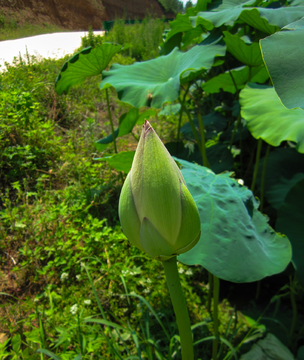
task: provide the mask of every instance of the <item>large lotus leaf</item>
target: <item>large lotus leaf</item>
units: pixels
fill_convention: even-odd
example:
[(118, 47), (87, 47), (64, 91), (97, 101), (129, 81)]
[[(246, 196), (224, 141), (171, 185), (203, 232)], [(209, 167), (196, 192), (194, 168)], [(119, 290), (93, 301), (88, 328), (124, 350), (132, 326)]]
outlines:
[(205, 69), (211, 69), (215, 56), (223, 56), (225, 53), (225, 46), (217, 45), (197, 45), (188, 51), (183, 53), (176, 48), (168, 55), (163, 56), (144, 62), (137, 62), (131, 65), (125, 66), (114, 64), (109, 71), (103, 71), (103, 80), (100, 85), (101, 89), (108, 87), (112, 85), (116, 90), (120, 100), (128, 103), (138, 108), (145, 106), (150, 106), (156, 108), (161, 108), (163, 103), (175, 101), (178, 97), (180, 92), (180, 85), (194, 78)]
[[(269, 203), (277, 210), (283, 203), (287, 193), (296, 183), (304, 177), (304, 155), (299, 153), (294, 148), (277, 148), (270, 152), (267, 161), (265, 180), (265, 195)], [(262, 158), (259, 167), (259, 175), (257, 180), (257, 184), (260, 188), (262, 171), (264, 163), (264, 158)]]
[[(255, 8), (258, 10), (261, 17), (267, 20), (270, 25), (273, 25), (279, 27), (277, 28), (281, 28), (297, 20), (301, 19), (304, 15), (304, 6), (288, 6), (290, 7), (270, 8), (262, 8), (264, 7)], [(255, 18), (251, 24), (254, 28), (256, 26), (252, 25), (254, 24), (254, 23)], [(249, 9), (248, 12), (252, 12)]]
[(292, 22), (301, 19), (304, 15), (304, 6), (273, 8), (267, 8), (259, 7), (255, 8), (246, 6), (254, 5), (255, 1), (233, 0), (223, 0), (218, 7), (214, 8), (210, 11), (200, 12), (194, 17), (190, 18), (193, 27), (195, 27), (202, 23), (204, 26), (209, 20), (215, 27), (219, 27), (223, 25), (233, 26), (236, 20), (244, 21), (255, 28), (270, 34)]
[(292, 247), (293, 252), (292, 259), (296, 269), (299, 282), (304, 286), (304, 227), (303, 214), (304, 192), (304, 181), (303, 179), (292, 187), (285, 198), (284, 204), (281, 207), (278, 212), (278, 216), (276, 224), (276, 229), (282, 233), (286, 234), (290, 240)]
[(206, 82), (202, 86), (206, 93), (219, 93), (221, 88), (224, 91), (229, 92), (233, 94), (237, 91), (243, 89), (247, 82), (250, 81), (249, 78), (250, 76), (252, 82), (263, 83), (269, 78), (269, 76), (265, 66), (261, 64), (261, 66), (251, 68), (251, 72), (248, 66), (244, 66), (228, 71), (213, 78)]
[(298, 107), (304, 108), (304, 47), (299, 44), (303, 44), (304, 32), (304, 18), (300, 20), (288, 25), (282, 29), (282, 31), (275, 34), (260, 41), (263, 57), (270, 75), (275, 89), (281, 100), (286, 107), (290, 109)]
[(278, 26), (274, 25), (270, 25), (266, 17), (261, 17), (261, 15), (258, 9), (256, 8), (252, 8), (254, 9), (243, 11), (242, 11), (240, 15), (239, 20), (246, 23), (254, 28), (259, 30), (267, 34), (272, 34), (281, 29)]
[(248, 128), (252, 135), (257, 139), (262, 138), (264, 141), (273, 146), (279, 146), (282, 142), (287, 140), (295, 142), (297, 150), (301, 153), (304, 153), (304, 111), (300, 109), (289, 110), (284, 107), (276, 93), (273, 87), (254, 84), (249, 84), (241, 91), (240, 96), (241, 111), (242, 117), (246, 120)]
[(224, 31), (224, 40), (227, 46), (227, 50), (237, 59), (243, 63), (252, 67), (258, 66), (263, 64), (263, 61), (260, 48), (258, 43), (252, 43), (249, 45), (245, 43), (245, 41), (236, 35), (231, 35), (228, 31)]
[(56, 91), (60, 96), (63, 92), (67, 93), (71, 86), (76, 85), (80, 83), (88, 77), (96, 76), (101, 74), (103, 70), (107, 67), (110, 61), (115, 54), (122, 50), (123, 46), (121, 45), (116, 45), (109, 43), (103, 43), (103, 44), (94, 48), (90, 47), (86, 48), (79, 52), (75, 54), (72, 58), (65, 62), (56, 80), (56, 84), (55, 87)]
[[(224, 0), (215, 3), (215, 7), (207, 11), (203, 11), (198, 13), (196, 17), (191, 17), (192, 26), (195, 27), (200, 24), (203, 24), (206, 28), (207, 22), (213, 23), (214, 27), (219, 27), (224, 24), (226, 25), (233, 26), (235, 21), (237, 20), (240, 14), (244, 9), (243, 7), (253, 5), (255, 2), (255, 0)], [(221, 4), (218, 6), (216, 5)]]
[(178, 160), (182, 166), (181, 170), (188, 188), (194, 199), (199, 211), (201, 222), (201, 237), (197, 245), (186, 253), (178, 256), (178, 260), (188, 265), (200, 264), (213, 274), (222, 279), (234, 282), (252, 282), (283, 271), (291, 260), (291, 245), (286, 237), (275, 233), (267, 222), (267, 218), (257, 210), (259, 204), (250, 190), (240, 184), (235, 180), (230, 178), (228, 173), (216, 175), (209, 169), (183, 160)]

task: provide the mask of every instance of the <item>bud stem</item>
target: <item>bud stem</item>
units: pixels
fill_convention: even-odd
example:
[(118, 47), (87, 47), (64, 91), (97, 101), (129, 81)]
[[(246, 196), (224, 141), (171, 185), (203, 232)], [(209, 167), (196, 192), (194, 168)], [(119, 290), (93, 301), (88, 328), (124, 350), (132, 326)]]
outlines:
[(176, 257), (173, 257), (168, 260), (163, 262), (163, 266), (164, 266), (167, 284), (169, 291), (174, 310), (179, 331), (181, 346), (182, 360), (194, 360), (193, 344), (192, 333), (188, 311), (184, 294), (181, 286), (178, 272), (177, 265)]

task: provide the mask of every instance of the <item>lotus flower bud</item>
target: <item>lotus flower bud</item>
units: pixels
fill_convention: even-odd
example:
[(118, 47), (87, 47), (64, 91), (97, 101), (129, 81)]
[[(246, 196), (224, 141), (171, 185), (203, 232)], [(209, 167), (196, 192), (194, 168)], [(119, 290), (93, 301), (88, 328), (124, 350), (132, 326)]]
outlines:
[(186, 186), (184, 179), (177, 165), (149, 123), (145, 120), (140, 140), (134, 158), (131, 169), (126, 179), (121, 192), (119, 203), (119, 216), (123, 231), (130, 242), (153, 258), (163, 261), (167, 260), (176, 255), (186, 252), (196, 245), (200, 237), (200, 220), (198, 210), (194, 201)]

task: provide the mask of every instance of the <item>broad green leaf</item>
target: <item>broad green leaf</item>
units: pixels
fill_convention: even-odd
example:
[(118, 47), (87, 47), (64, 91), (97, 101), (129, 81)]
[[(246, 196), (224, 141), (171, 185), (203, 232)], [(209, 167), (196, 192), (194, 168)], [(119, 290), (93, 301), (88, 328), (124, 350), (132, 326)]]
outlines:
[[(262, 17), (260, 11), (264, 11), (261, 8), (257, 9), (258, 8), (253, 8), (255, 9), (247, 10), (242, 12), (239, 18), (239, 20), (246, 23), (254, 28), (259, 30), (267, 34), (272, 34), (281, 29), (278, 26), (274, 25), (270, 25), (267, 19), (267, 17)], [(269, 9), (272, 10), (274, 9)]]
[[(139, 113), (138, 109), (134, 108), (132, 108), (127, 112), (120, 116), (119, 123), (119, 127), (115, 130), (114, 134), (115, 140), (117, 137), (121, 137), (131, 132), (133, 128), (137, 123), (139, 118)], [(103, 151), (112, 141), (113, 143), (113, 136), (114, 135), (110, 134), (108, 136), (103, 138), (99, 140), (94, 143), (95, 147), (100, 151)]]
[(289, 140), (295, 142), (297, 151), (304, 154), (304, 111), (300, 109), (289, 110), (284, 107), (276, 93), (273, 87), (254, 84), (249, 84), (241, 91), (240, 96), (241, 111), (242, 117), (246, 120), (248, 128), (252, 135), (257, 139), (262, 138), (264, 141), (273, 146), (279, 146), (281, 142)]
[(304, 286), (304, 234), (303, 208), (304, 198), (304, 181), (303, 179), (291, 188), (286, 197), (284, 203), (281, 207), (278, 212), (278, 216), (276, 224), (276, 230), (287, 235), (292, 245), (292, 260), (295, 266), (297, 272), (297, 276), (300, 283)]
[(298, 107), (304, 108), (304, 47), (298, 44), (302, 44), (304, 35), (304, 19), (292, 23), (283, 28), (282, 31), (275, 34), (260, 41), (262, 51), (264, 60), (270, 75), (275, 89), (278, 95), (285, 106), (290, 109)]
[(263, 64), (263, 61), (260, 48), (258, 43), (252, 43), (249, 45), (245, 43), (245, 41), (236, 35), (231, 35), (228, 31), (224, 31), (224, 40), (227, 46), (227, 50), (237, 59), (243, 63), (252, 67), (258, 66)]
[(75, 54), (72, 58), (65, 62), (56, 80), (55, 88), (57, 93), (60, 95), (64, 92), (67, 93), (71, 86), (76, 85), (80, 83), (88, 77), (96, 76), (101, 74), (103, 70), (107, 67), (110, 61), (115, 54), (122, 50), (123, 46), (121, 45), (116, 45), (109, 43), (103, 43), (103, 44), (94, 48), (90, 47), (86, 48)]
[(193, 27), (210, 22), (212, 23), (214, 27), (219, 27), (223, 25), (233, 26), (236, 20), (243, 21), (257, 29), (269, 34), (273, 33), (279, 29), (297, 20), (301, 19), (304, 15), (304, 6), (275, 8), (251, 7), (249, 5), (254, 5), (255, 1), (237, 0), (223, 0), (220, 2), (215, 2), (216, 5), (221, 4), (210, 11), (200, 12), (195, 16), (190, 18)]
[[(301, 19), (304, 15), (304, 6), (296, 6), (298, 7), (288, 6), (290, 7), (270, 8), (261, 8), (263, 7), (256, 8), (259, 12), (260, 16), (268, 21), (269, 24), (277, 27), (282, 28), (287, 25), (297, 20)], [(253, 22), (248, 24), (257, 28), (259, 27), (254, 26), (255, 18), (253, 18)], [(254, 12), (251, 10), (247, 10), (243, 13), (250, 12)]]
[(202, 85), (203, 88), (206, 93), (219, 93), (221, 88), (224, 91), (229, 92), (233, 94), (238, 90), (243, 89), (247, 82), (250, 81), (249, 78), (250, 76), (252, 82), (263, 83), (269, 78), (269, 76), (265, 66), (263, 64), (262, 66), (254, 67), (250, 70), (248, 66), (244, 66), (228, 71), (213, 78)]
[(178, 256), (178, 260), (188, 265), (200, 264), (213, 274), (222, 279), (234, 282), (252, 282), (283, 271), (291, 260), (291, 246), (287, 238), (275, 233), (267, 222), (267, 218), (257, 210), (259, 205), (252, 192), (245, 187), (240, 185), (236, 180), (230, 178), (228, 173), (216, 175), (209, 169), (186, 161), (177, 159), (182, 166), (181, 170), (188, 188), (194, 199), (198, 208), (201, 220), (201, 237), (197, 245), (186, 253)]
[(155, 59), (126, 66), (114, 64), (109, 71), (103, 71), (103, 80), (100, 85), (101, 89), (108, 87), (112, 85), (116, 90), (120, 100), (130, 104), (137, 108), (144, 106), (150, 106), (156, 108), (161, 108), (163, 103), (175, 101), (178, 97), (180, 92), (180, 84), (190, 80), (194, 78), (203, 71), (212, 67), (215, 56), (223, 56), (225, 53), (225, 46), (217, 45), (197, 45), (188, 51), (183, 53), (176, 48), (168, 55), (159, 57)]
[[(265, 195), (268, 201), (275, 209), (279, 209), (283, 202), (289, 190), (300, 180), (304, 177), (304, 155), (299, 153), (295, 149), (289, 148), (277, 148), (270, 152), (268, 157), (266, 169), (265, 182)], [(259, 176), (256, 184), (260, 187), (262, 171), (264, 163), (264, 158), (262, 158), (259, 165)]]
[(105, 156), (101, 158), (93, 159), (96, 160), (105, 161), (115, 169), (118, 171), (122, 171), (126, 173), (130, 171), (132, 164), (135, 152), (136, 151), (127, 151), (125, 152), (121, 152), (117, 154), (109, 156)]
[[(215, 7), (208, 11), (199, 12), (196, 17), (191, 17), (191, 21), (194, 28), (203, 21), (212, 23), (215, 27), (219, 27), (224, 24), (226, 25), (233, 26), (235, 21), (237, 20), (240, 14), (244, 9), (244, 5), (249, 6), (254, 4), (256, 0), (224, 0), (215, 3)], [(219, 6), (216, 5), (219, 4)]]

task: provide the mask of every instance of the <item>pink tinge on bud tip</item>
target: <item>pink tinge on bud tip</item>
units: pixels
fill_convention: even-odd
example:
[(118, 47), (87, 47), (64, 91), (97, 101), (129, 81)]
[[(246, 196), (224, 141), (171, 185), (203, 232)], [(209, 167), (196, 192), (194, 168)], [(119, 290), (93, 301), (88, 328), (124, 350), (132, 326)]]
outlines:
[(145, 119), (145, 122), (143, 126), (143, 129), (145, 133), (148, 133), (152, 128), (149, 122)]

